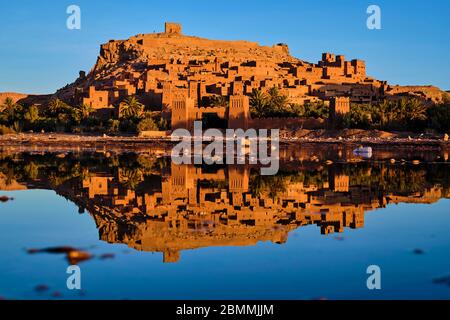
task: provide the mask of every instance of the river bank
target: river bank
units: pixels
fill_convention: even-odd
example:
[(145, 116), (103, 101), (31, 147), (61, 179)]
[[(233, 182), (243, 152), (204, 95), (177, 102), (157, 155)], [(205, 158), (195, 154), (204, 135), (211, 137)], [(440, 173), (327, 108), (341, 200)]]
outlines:
[[(133, 135), (110, 136), (106, 135), (50, 133), (22, 133), (4, 135), (0, 136), (0, 151), (7, 152), (78, 152), (84, 151), (122, 153), (126, 152), (145, 153), (151, 153), (157, 155), (170, 155), (174, 143), (169, 138), (143, 138)], [(370, 146), (377, 150), (404, 150), (417, 152), (436, 151), (446, 151), (450, 149), (450, 142), (436, 136), (386, 133), (378, 131), (351, 130), (333, 131), (311, 131), (303, 130), (299, 132), (280, 132), (280, 147), (289, 149), (307, 146), (322, 149), (341, 147), (350, 148), (361, 146)]]

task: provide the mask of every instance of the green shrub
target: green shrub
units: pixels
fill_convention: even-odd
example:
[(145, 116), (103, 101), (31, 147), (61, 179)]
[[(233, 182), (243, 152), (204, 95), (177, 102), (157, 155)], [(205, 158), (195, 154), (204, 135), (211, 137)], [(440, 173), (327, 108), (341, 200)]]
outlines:
[(122, 119), (120, 122), (119, 128), (121, 132), (130, 132), (135, 133), (137, 130), (137, 126), (135, 121), (133, 120), (135, 119)]
[(138, 125), (138, 130), (139, 132), (146, 131), (159, 131), (159, 129), (157, 125), (153, 119), (149, 117), (147, 117), (140, 121)]
[(441, 132), (449, 132), (450, 130), (450, 103), (448, 104), (444, 103), (442, 104), (436, 105), (429, 109), (428, 112), (428, 117), (429, 123), (428, 125), (432, 128)]

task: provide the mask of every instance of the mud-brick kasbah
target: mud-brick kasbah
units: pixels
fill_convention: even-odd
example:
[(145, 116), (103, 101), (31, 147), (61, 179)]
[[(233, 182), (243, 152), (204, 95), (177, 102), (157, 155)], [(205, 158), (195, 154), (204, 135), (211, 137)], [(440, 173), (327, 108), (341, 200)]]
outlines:
[[(287, 125), (297, 125), (306, 119), (251, 119), (249, 109), (249, 97), (255, 88), (264, 92), (274, 87), (289, 98), (290, 103), (302, 104), (323, 101), (328, 104), (333, 115), (347, 113), (351, 103), (368, 103), (386, 99), (397, 99), (403, 96), (413, 96), (429, 102), (438, 102), (442, 97), (442, 90), (431, 86), (391, 86), (385, 81), (377, 80), (366, 75), (366, 63), (356, 59), (347, 61), (343, 55), (324, 53), (319, 63), (308, 63), (290, 55), (288, 46), (282, 42), (270, 47), (247, 41), (233, 41), (211, 40), (182, 34), (182, 25), (175, 23), (165, 23), (165, 32), (136, 35), (127, 40), (112, 40), (101, 46), (99, 57), (93, 69), (87, 74), (81, 70), (80, 76), (75, 82), (59, 90), (56, 95), (64, 100), (77, 104), (83, 103), (92, 106), (99, 116), (108, 117), (119, 113), (120, 101), (129, 96), (137, 96), (141, 102), (157, 111), (169, 120), (173, 129), (181, 128), (192, 129), (194, 121), (201, 119), (206, 114), (214, 114), (228, 123), (228, 128), (280, 128)], [(212, 96), (222, 96), (226, 102), (221, 106), (209, 104)], [(310, 121), (304, 127), (321, 125)]]

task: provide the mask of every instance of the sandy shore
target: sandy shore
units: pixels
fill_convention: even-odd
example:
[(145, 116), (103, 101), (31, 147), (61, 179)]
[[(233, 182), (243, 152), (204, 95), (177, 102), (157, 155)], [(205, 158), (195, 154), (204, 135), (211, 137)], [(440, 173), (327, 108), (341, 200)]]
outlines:
[[(0, 148), (4, 151), (37, 151), (102, 151), (125, 152), (144, 152), (151, 149), (153, 153), (167, 154), (171, 149), (175, 142), (170, 141), (170, 138), (163, 139), (147, 138), (142, 138), (135, 136), (81, 135), (57, 133), (24, 133), (20, 134), (16, 134), (0, 136)], [(445, 150), (450, 149), (450, 142), (436, 138), (416, 137), (396, 135), (383, 136), (367, 133), (362, 135), (360, 130), (359, 133), (350, 135), (343, 132), (332, 133), (326, 132), (319, 133), (315, 132), (301, 136), (281, 134), (280, 142), (281, 146), (297, 146), (300, 144), (318, 144), (322, 146), (332, 144), (372, 146), (378, 148), (411, 148), (419, 150)]]
[[(328, 133), (324, 135), (315, 132), (313, 136), (309, 135), (304, 137), (282, 137), (280, 144), (279, 158), (284, 168), (295, 170), (307, 163), (312, 163), (316, 166), (327, 165), (336, 162), (343, 163), (364, 161), (366, 160), (391, 163), (409, 163), (413, 164), (434, 162), (447, 163), (450, 152), (450, 144), (439, 139), (404, 137), (388, 137), (348, 136), (344, 135), (334, 136)], [(134, 136), (119, 136), (56, 134), (17, 134), (0, 136), (0, 155), (4, 156), (23, 153), (38, 154), (50, 153), (63, 158), (68, 154), (95, 153), (100, 153), (106, 156), (127, 153), (132, 153), (145, 156), (170, 157), (175, 143), (167, 139), (157, 139), (141, 138)], [(373, 151), (369, 158), (356, 154), (354, 150), (361, 146), (371, 146)]]
[(164, 154), (170, 150), (172, 144), (169, 139), (155, 139), (141, 138), (134, 136), (118, 136), (96, 135), (85, 135), (54, 133), (27, 133), (23, 134), (17, 134), (0, 136), (0, 149), (4, 151), (19, 152), (46, 152), (93, 151), (99, 151), (104, 152), (108, 151), (115, 152), (144, 152), (150, 149), (155, 152)]
[[(419, 135), (396, 134), (382, 135), (372, 131), (352, 130), (352, 135), (345, 131), (336, 132), (322, 131), (310, 131), (306, 134), (300, 135), (280, 133), (280, 143), (304, 142), (319, 143), (357, 143), (390, 144), (410, 144), (423, 145), (427, 144), (440, 145), (450, 145), (450, 141), (445, 141), (437, 137), (423, 137)], [(31, 145), (84, 144), (107, 144), (111, 143), (118, 144), (150, 144), (173, 143), (169, 137), (165, 138), (153, 138), (141, 137), (134, 135), (108, 135), (57, 133), (22, 133), (14, 134), (0, 135), (0, 146), (12, 144)]]

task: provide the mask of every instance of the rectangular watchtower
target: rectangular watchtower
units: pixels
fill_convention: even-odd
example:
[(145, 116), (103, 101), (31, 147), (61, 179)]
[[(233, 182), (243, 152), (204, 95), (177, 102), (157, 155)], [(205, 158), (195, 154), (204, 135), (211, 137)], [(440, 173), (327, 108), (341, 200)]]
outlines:
[(175, 130), (181, 128), (189, 130), (192, 130), (193, 124), (190, 118), (190, 113), (191, 115), (194, 108), (194, 100), (184, 95), (176, 95), (173, 99), (171, 106), (171, 124), (172, 130)]
[(228, 117), (228, 128), (233, 129), (242, 129), (246, 130), (248, 126), (249, 114), (249, 97), (244, 95), (231, 95), (230, 98)]
[(166, 22), (165, 25), (165, 33), (168, 34), (181, 34), (182, 32), (182, 25), (178, 23)]

